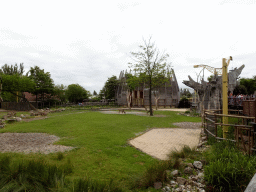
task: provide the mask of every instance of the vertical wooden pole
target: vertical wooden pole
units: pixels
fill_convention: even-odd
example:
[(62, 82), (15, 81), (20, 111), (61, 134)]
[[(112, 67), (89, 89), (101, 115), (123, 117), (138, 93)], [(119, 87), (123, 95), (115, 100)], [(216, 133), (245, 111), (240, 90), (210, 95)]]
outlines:
[[(228, 66), (225, 58), (223, 58), (222, 61), (222, 101), (223, 115), (228, 115), (228, 77), (227, 70)], [(228, 128), (228, 126), (224, 125), (223, 126), (223, 138), (227, 138)], [(227, 116), (223, 116), (223, 124), (228, 124), (228, 118)]]

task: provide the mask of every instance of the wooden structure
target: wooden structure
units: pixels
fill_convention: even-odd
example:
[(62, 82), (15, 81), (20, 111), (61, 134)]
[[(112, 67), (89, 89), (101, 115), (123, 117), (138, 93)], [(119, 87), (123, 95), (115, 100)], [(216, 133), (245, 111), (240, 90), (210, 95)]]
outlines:
[[(149, 106), (149, 88), (144, 84), (143, 84), (135, 89), (136, 90), (131, 91), (127, 88), (126, 75), (129, 73), (122, 71), (121, 70), (119, 77), (119, 81), (120, 83), (116, 90), (116, 94), (115, 98), (118, 105), (121, 106), (140, 107), (145, 107)], [(152, 105), (156, 107), (156, 102), (158, 107), (170, 107), (174, 106), (177, 107), (180, 99), (180, 96), (179, 89), (176, 77), (173, 69), (171, 69), (171, 77), (168, 82), (163, 84), (163, 86), (156, 88), (152, 91)]]
[[(255, 124), (255, 117), (251, 117), (239, 115), (230, 114), (230, 113), (240, 113), (243, 111), (235, 110), (229, 110), (229, 114), (226, 115), (222, 114), (222, 110), (206, 110), (205, 109), (203, 118), (204, 120), (203, 127), (204, 125), (204, 131), (207, 135), (207, 137), (213, 137), (218, 140), (229, 140), (236, 143), (236, 144), (240, 149), (246, 153), (251, 154), (255, 151), (256, 151), (256, 139), (255, 137), (256, 131), (253, 124)], [(228, 127), (227, 132), (226, 134), (227, 138), (223, 138), (223, 127)], [(228, 123), (223, 122), (223, 117), (225, 117), (229, 119)]]

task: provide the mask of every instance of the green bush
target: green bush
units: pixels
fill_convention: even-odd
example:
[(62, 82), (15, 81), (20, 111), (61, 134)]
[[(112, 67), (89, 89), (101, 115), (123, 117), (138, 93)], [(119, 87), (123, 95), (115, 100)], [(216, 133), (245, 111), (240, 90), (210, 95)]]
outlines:
[(211, 150), (205, 153), (205, 159), (208, 164), (204, 167), (205, 173), (205, 179), (207, 183), (209, 190), (218, 191), (226, 191), (224, 192), (233, 191), (244, 191), (254, 174), (256, 170), (256, 158), (247, 156), (241, 153), (235, 146), (235, 145), (230, 142), (222, 141), (223, 142), (216, 143), (212, 146)]

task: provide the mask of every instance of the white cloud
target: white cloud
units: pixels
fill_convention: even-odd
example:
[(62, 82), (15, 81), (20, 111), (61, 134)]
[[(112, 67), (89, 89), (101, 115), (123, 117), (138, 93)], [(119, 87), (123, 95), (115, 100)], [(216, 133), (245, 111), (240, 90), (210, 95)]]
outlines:
[(213, 1), (198, 0), (194, 1), (169, 1), (165, 0), (155, 1), (102, 1), (71, 1), (61, 0), (51, 1), (47, 0), (41, 2), (29, 0), (22, 1), (6, 1), (1, 4), (2, 9), (0, 13), (0, 64), (11, 64), (24, 62), (25, 69), (36, 65), (50, 72), (55, 84), (63, 84), (68, 85), (74, 83), (80, 84), (91, 91), (95, 90), (98, 92), (103, 86), (108, 77), (114, 75), (119, 76), (120, 71), (127, 69), (130, 58), (130, 52), (138, 50), (138, 45), (143, 43), (142, 38), (147, 39), (151, 36), (160, 50), (165, 50), (170, 56), (169, 61), (174, 67), (180, 87), (184, 87), (181, 80), (186, 80), (189, 74), (196, 79), (196, 71), (192, 66), (196, 64), (205, 64), (215, 67), (221, 67), (221, 58), (231, 56), (235, 59), (231, 62), (230, 67), (238, 67), (242, 64), (247, 65), (241, 75), (252, 77), (256, 68), (255, 61), (256, 30), (253, 24), (256, 14), (255, 10), (256, 5), (254, 0), (242, 1), (219, 0)]

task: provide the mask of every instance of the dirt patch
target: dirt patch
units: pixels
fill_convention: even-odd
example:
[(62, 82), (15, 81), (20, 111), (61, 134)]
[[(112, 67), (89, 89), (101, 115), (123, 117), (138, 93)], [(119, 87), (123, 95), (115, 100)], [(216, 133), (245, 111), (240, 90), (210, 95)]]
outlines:
[(68, 151), (73, 149), (73, 147), (60, 145), (53, 145), (53, 143), (58, 141), (60, 138), (56, 136), (43, 133), (0, 133), (0, 152), (22, 152), (27, 154), (28, 153), (40, 153), (47, 154), (51, 153)]
[(145, 153), (149, 154), (151, 156), (161, 160), (167, 160), (171, 151), (175, 150), (180, 151), (185, 145), (191, 147), (191, 148), (195, 147), (199, 144), (201, 131), (201, 123), (185, 122), (179, 123), (174, 123), (174, 125), (182, 127), (183, 128), (159, 128), (153, 129), (129, 141), (131, 145)]

